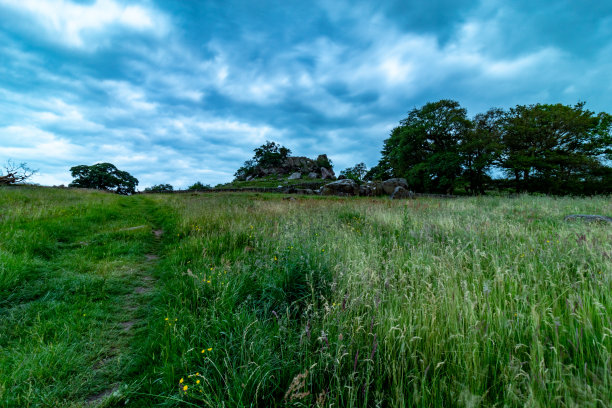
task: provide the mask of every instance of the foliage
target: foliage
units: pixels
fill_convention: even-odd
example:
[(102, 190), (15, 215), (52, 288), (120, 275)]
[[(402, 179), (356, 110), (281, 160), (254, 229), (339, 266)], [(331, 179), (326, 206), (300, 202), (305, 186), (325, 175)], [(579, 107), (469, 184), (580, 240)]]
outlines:
[(99, 163), (91, 166), (83, 165), (75, 166), (70, 169), (71, 175), (76, 179), (68, 186), (72, 187), (96, 189), (115, 192), (119, 194), (127, 195), (135, 193), (135, 188), (138, 184), (138, 180), (127, 172), (119, 170), (111, 163)]
[(388, 163), (395, 177), (405, 177), (412, 190), (421, 192), (426, 191), (452, 193), (462, 170), (462, 162), (459, 154), (461, 141), (470, 129), (470, 122), (467, 118), (465, 109), (461, 108), (458, 102), (450, 100), (441, 100), (412, 110), (391, 133), (390, 137), (385, 141), (383, 151), (383, 163)]
[(352, 167), (347, 168), (341, 171), (340, 175), (344, 176), (349, 179), (356, 181), (357, 183), (361, 183), (364, 179), (364, 178), (367, 173), (367, 168), (365, 164), (361, 162)]
[(209, 184), (204, 184), (199, 181), (188, 187), (188, 190), (196, 190), (194, 191), (203, 190), (208, 190), (212, 188)]
[(26, 181), (34, 175), (38, 171), (30, 169), (26, 163), (17, 164), (11, 160), (8, 160), (4, 167), (4, 175), (0, 172), (0, 185), (10, 185), (22, 183)]
[(333, 169), (333, 165), (332, 160), (328, 158), (326, 154), (322, 154), (317, 157), (316, 162), (316, 163), (319, 168), (323, 167), (330, 170)]
[(255, 153), (253, 159), (256, 164), (257, 165), (263, 168), (270, 168), (280, 166), (287, 157), (291, 154), (291, 150), (272, 141), (266, 141), (266, 143), (259, 147), (254, 149)]
[(168, 184), (160, 184), (156, 185), (153, 185), (155, 186), (145, 188), (144, 192), (157, 193), (171, 192), (175, 190), (174, 189), (172, 185)]

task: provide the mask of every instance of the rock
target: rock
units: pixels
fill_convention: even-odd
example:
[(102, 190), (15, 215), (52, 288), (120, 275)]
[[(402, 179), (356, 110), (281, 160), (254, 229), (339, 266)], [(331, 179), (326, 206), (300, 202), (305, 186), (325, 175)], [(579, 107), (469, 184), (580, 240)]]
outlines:
[(351, 196), (359, 194), (359, 187), (355, 181), (350, 179), (345, 179), (332, 182), (325, 185), (321, 188), (321, 195), (349, 195)]
[(344, 175), (342, 174), (340, 174), (337, 179), (340, 180), (344, 180), (348, 178)]
[(564, 218), (564, 221), (572, 221), (580, 219), (590, 222), (612, 223), (612, 218), (610, 217), (598, 215), (590, 215), (572, 214), (574, 215), (569, 215)]
[(382, 182), (376, 181), (368, 181), (360, 186), (360, 196), (380, 196), (384, 195), (384, 191), (382, 186)]
[(382, 182), (382, 187), (384, 191), (384, 193), (389, 194), (393, 194), (395, 190), (398, 186), (402, 187), (408, 191), (408, 187), (406, 179), (402, 178), (393, 178)]
[(254, 177), (252, 176), (248, 176), (246, 179), (246, 181), (250, 181), (253, 180)]
[(299, 172), (294, 172), (289, 176), (288, 180), (294, 180), (301, 179), (301, 173)]
[(320, 168), (321, 178), (324, 179), (333, 179), (335, 176), (334, 171), (323, 167)]
[(311, 172), (308, 174), (308, 178), (313, 179), (314, 179), (318, 178), (318, 174), (315, 172)]
[(413, 192), (406, 189), (401, 186), (397, 186), (393, 192), (390, 197), (392, 199), (403, 199), (408, 198), (412, 199), (416, 197), (415, 196)]
[(314, 193), (315, 192), (311, 189), (297, 189), (296, 188), (295, 193), (299, 194), (308, 195), (313, 195)]

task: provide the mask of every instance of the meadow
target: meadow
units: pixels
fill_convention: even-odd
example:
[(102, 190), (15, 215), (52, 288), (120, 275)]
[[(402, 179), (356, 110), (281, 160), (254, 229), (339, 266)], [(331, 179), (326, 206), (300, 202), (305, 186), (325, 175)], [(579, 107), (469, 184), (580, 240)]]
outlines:
[(94, 191), (39, 188), (1, 188), (0, 193), (0, 406), (17, 407), (143, 406), (264, 407), (524, 407), (609, 407), (612, 400), (612, 228), (605, 224), (562, 221), (566, 214), (612, 214), (611, 197), (559, 198), (527, 196), (400, 200), (306, 196), (291, 200), (279, 194), (215, 193), (119, 196)]

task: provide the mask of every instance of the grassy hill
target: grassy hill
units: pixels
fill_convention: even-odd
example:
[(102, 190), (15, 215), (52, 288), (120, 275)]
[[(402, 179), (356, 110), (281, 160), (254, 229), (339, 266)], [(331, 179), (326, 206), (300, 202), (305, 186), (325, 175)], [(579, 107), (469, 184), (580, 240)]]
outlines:
[(448, 200), (425, 198), (410, 201), (366, 198), (299, 197), (294, 201), (282, 200), (283, 195), (239, 193), (119, 196), (97, 192), (38, 188), (0, 188), (0, 406), (16, 407), (39, 406), (343, 406), (604, 406), (611, 400), (612, 304), (612, 230), (607, 224), (565, 223), (562, 216), (573, 213), (612, 214), (611, 198), (483, 197)]

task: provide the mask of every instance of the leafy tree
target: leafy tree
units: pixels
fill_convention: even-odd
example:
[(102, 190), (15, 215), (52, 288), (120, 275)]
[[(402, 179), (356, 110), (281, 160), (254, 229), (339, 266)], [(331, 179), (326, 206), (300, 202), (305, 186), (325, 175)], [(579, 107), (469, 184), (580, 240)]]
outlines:
[(462, 170), (462, 158), (460, 154), (460, 142), (469, 130), (471, 125), (466, 115), (466, 110), (460, 107), (458, 102), (450, 100), (439, 100), (441, 101), (426, 104), (420, 108), (416, 108), (409, 112), (408, 117), (400, 122), (400, 126), (393, 129), (390, 136), (385, 142), (378, 170), (380, 174), (389, 173), (396, 177), (405, 177), (413, 190), (420, 191), (428, 191), (452, 193), (458, 178)]
[(188, 187), (188, 190), (192, 190), (196, 191), (201, 190), (208, 190), (212, 188), (211, 186), (207, 184), (205, 185), (199, 181)]
[(256, 166), (257, 166), (254, 160), (252, 159), (244, 162), (243, 166), (240, 167), (234, 174), (235, 178), (239, 180), (244, 180), (248, 177), (251, 176), (255, 176), (257, 171)]
[(172, 185), (168, 184), (159, 184), (151, 187), (145, 188), (145, 192), (158, 193), (170, 192), (174, 191), (174, 189)]
[(328, 158), (326, 154), (322, 154), (317, 157), (316, 162), (316, 163), (319, 168), (323, 167), (330, 170), (333, 169), (333, 165), (332, 160)]
[(503, 138), (503, 154), (500, 164), (514, 180), (516, 191), (537, 191), (556, 194), (567, 193), (589, 193), (595, 190), (610, 189), (610, 167), (605, 165), (605, 159), (610, 153), (610, 115), (602, 113), (598, 115), (584, 108), (584, 102), (571, 106), (555, 104), (518, 105), (510, 110), (505, 118)]
[(138, 180), (127, 172), (118, 170), (112, 163), (99, 163), (91, 166), (83, 165), (75, 166), (70, 169), (71, 175), (75, 178), (69, 187), (89, 188), (115, 192), (126, 195), (135, 193), (135, 188), (138, 184)]
[(365, 176), (367, 172), (367, 168), (365, 164), (361, 162), (352, 167), (347, 168), (341, 171), (340, 175), (344, 176), (349, 179), (351, 179), (359, 183), (363, 181)]
[(473, 125), (470, 131), (464, 133), (464, 138), (461, 142), (460, 151), (464, 168), (464, 177), (468, 183), (467, 190), (473, 194), (485, 194), (485, 181), (491, 180), (487, 173), (500, 157), (502, 148), (501, 141), (503, 130), (503, 122), (505, 115), (503, 109), (493, 108), (483, 114), (477, 114), (472, 121)]
[(8, 160), (4, 167), (4, 175), (0, 173), (0, 185), (11, 185), (25, 182), (27, 180), (33, 176), (37, 171), (29, 168), (26, 163), (17, 164), (11, 160)]
[(255, 163), (259, 166), (263, 168), (267, 168), (276, 167), (282, 164), (283, 161), (291, 154), (291, 150), (274, 142), (266, 141), (266, 143), (259, 147), (254, 150), (255, 154), (253, 159)]

